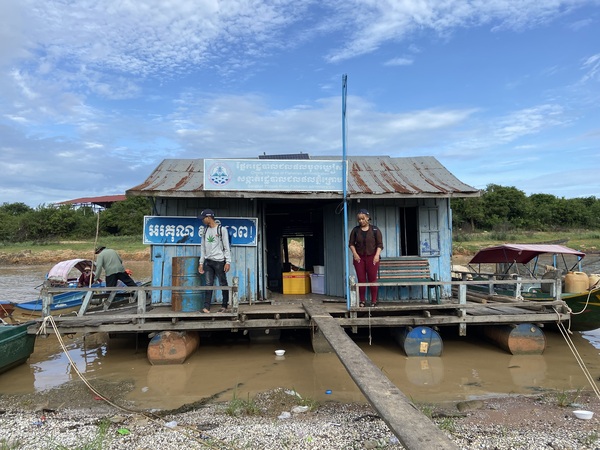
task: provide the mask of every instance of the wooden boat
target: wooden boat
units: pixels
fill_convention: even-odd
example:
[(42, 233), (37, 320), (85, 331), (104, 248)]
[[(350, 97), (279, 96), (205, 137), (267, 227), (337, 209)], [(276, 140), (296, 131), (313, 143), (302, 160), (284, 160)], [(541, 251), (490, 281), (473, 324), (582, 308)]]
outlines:
[(0, 300), (0, 319), (6, 318), (7, 317), (11, 315), (14, 310), (14, 303), (9, 301), (2, 300), (1, 302)]
[[(80, 285), (80, 278), (86, 267), (94, 268), (93, 261), (86, 259), (72, 259), (70, 260), (62, 261), (53, 266), (49, 272), (45, 283), (47, 287), (55, 287), (66, 288), (67, 292), (63, 292), (53, 296), (53, 301), (50, 307), (50, 314), (55, 315), (76, 314), (80, 309), (87, 291), (75, 289)], [(12, 304), (14, 309), (10, 317), (13, 322), (23, 322), (42, 317), (43, 301), (41, 295), (39, 298), (29, 301)], [(132, 295), (125, 291), (122, 292), (118, 291), (112, 304), (117, 305), (130, 298)], [(99, 280), (90, 287), (102, 287), (106, 285)], [(138, 281), (137, 286), (142, 284)]]
[[(523, 278), (522, 289), (519, 294), (524, 300), (549, 300), (558, 298), (564, 301), (572, 311), (571, 316), (571, 329), (579, 331), (591, 330), (600, 328), (600, 276), (597, 281), (590, 282), (590, 277), (579, 270), (586, 253), (556, 244), (504, 244), (480, 250), (468, 263), (469, 273), (473, 280), (488, 280), (492, 277), (496, 279), (512, 279)], [(552, 293), (551, 284), (534, 282), (539, 279), (555, 279), (561, 277), (563, 289), (556, 295)], [(514, 287), (505, 284), (494, 286), (494, 294), (515, 296), (516, 292)], [(469, 289), (489, 292), (489, 285), (479, 286), (471, 285)], [(581, 274), (581, 282), (577, 285), (572, 283), (574, 290), (568, 282)], [(495, 265), (493, 273), (482, 270), (483, 265)]]
[[(50, 306), (50, 315), (63, 315), (77, 312), (81, 306), (86, 293), (85, 291), (75, 291), (54, 295), (53, 302)], [(14, 321), (21, 322), (42, 317), (43, 300), (40, 298), (34, 300), (15, 304), (11, 317)]]
[(10, 369), (26, 362), (34, 349), (36, 334), (27, 334), (27, 328), (35, 322), (29, 322), (17, 325), (11, 325), (4, 322), (0, 325), (0, 374)]
[[(44, 284), (48, 287), (57, 287), (71, 289), (79, 287), (79, 280), (86, 268), (93, 268), (94, 264), (92, 260), (79, 258), (61, 261), (54, 265), (47, 274), (47, 278)], [(66, 292), (54, 295), (50, 311), (51, 315), (67, 314), (78, 310), (86, 293), (85, 291), (78, 291), (74, 290), (73, 292)], [(14, 303), (14, 310), (11, 316), (13, 321), (20, 322), (26, 321), (41, 317), (42, 313), (42, 298), (40, 297), (30, 301)], [(92, 284), (92, 287), (101, 287), (104, 283), (99, 282)]]

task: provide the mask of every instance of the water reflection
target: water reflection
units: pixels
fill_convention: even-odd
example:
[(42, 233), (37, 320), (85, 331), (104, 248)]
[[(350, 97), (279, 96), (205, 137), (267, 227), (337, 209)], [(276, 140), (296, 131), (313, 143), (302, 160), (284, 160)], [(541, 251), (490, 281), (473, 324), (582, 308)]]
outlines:
[(515, 355), (510, 358), (508, 369), (513, 382), (517, 386), (529, 388), (534, 388), (542, 385), (545, 379), (547, 367), (545, 359), (542, 355)]
[(442, 381), (444, 374), (444, 370), (443, 359), (440, 357), (411, 357), (406, 360), (405, 370), (408, 380), (415, 385), (432, 386), (437, 385)]
[(583, 337), (587, 340), (596, 348), (600, 349), (600, 329), (595, 329), (597, 330), (585, 331), (587, 332), (582, 332)]

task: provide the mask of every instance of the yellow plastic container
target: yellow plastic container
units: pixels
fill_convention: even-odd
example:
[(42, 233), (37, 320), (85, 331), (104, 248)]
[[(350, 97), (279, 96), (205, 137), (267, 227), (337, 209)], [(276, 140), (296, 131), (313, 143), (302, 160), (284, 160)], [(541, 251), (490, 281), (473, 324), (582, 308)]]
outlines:
[(581, 293), (586, 292), (589, 288), (589, 278), (587, 274), (583, 272), (568, 272), (565, 277), (564, 290), (565, 293)]
[(310, 286), (311, 288), (310, 272), (300, 271), (294, 272), (283, 272), (283, 294), (307, 294), (311, 292)]
[(589, 276), (589, 289), (600, 286), (600, 274), (592, 274), (590, 275)]

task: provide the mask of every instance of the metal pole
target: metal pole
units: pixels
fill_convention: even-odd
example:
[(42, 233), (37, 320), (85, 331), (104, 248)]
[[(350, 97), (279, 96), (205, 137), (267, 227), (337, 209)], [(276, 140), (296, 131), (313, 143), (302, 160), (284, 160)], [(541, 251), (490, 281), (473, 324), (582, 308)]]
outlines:
[(347, 76), (345, 73), (342, 77), (342, 149), (343, 153), (342, 158), (343, 199), (344, 224), (345, 272), (345, 291), (347, 302), (347, 309), (350, 310), (350, 300), (349, 271), (348, 224), (347, 188), (347, 175), (348, 169), (347, 165), (346, 144), (346, 106), (347, 84)]

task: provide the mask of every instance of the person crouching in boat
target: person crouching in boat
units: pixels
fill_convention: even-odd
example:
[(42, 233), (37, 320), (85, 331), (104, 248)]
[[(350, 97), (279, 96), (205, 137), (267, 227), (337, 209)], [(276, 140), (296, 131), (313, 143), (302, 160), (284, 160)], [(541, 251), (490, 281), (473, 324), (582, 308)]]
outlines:
[(78, 287), (91, 287), (94, 281), (94, 277), (90, 267), (86, 266), (82, 272), (78, 280)]

